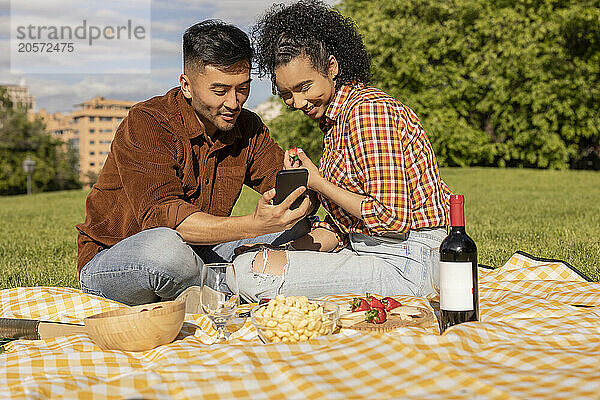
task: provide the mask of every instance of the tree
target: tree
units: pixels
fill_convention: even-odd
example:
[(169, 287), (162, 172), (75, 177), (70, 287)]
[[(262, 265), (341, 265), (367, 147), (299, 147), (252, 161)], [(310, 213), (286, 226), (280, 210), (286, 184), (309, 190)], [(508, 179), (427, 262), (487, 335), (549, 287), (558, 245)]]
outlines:
[(563, 169), (569, 167), (600, 168), (600, 0), (450, 0), (442, 2), (435, 0), (372, 0), (366, 5), (362, 0), (344, 0), (340, 7), (343, 13), (357, 22), (368, 50), (372, 57), (374, 84), (397, 98), (417, 112), (431, 140), (441, 165), (476, 165), (529, 167)]
[(76, 171), (77, 157), (73, 150), (64, 145), (61, 141), (54, 139), (46, 133), (44, 125), (40, 119), (30, 120), (26, 112), (20, 108), (13, 109), (4, 90), (0, 94), (0, 158), (0, 195), (26, 193), (26, 175), (22, 167), (23, 160), (28, 156), (37, 162), (32, 178), (33, 187), (39, 191), (61, 190), (81, 187)]

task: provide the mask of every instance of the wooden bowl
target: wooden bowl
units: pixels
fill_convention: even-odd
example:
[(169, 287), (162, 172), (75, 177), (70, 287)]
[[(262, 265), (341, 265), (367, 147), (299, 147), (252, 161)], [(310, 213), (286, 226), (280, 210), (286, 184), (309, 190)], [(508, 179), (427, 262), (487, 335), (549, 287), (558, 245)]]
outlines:
[(184, 297), (172, 301), (155, 303), (136, 306), (125, 309), (114, 310), (94, 315), (84, 319), (85, 329), (93, 341), (105, 350), (144, 351), (172, 342), (176, 338), (182, 327), (185, 317), (186, 303)]

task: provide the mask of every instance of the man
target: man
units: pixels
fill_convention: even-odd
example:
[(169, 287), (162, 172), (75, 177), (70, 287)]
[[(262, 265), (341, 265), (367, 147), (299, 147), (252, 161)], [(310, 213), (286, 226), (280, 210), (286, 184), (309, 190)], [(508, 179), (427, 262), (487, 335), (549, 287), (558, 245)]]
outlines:
[[(132, 305), (175, 297), (188, 286), (200, 284), (201, 269), (205, 262), (231, 261), (234, 249), (243, 244), (263, 242), (278, 245), (307, 233), (289, 230), (315, 206), (306, 195), (299, 209), (289, 210), (291, 203), (303, 194), (305, 188), (299, 188), (280, 205), (272, 205), (276, 172), (282, 168), (284, 152), (272, 139), (258, 116), (242, 108), (249, 94), (251, 61), (253, 52), (247, 35), (236, 27), (210, 19), (188, 28), (183, 37), (184, 72), (180, 77), (180, 85), (165, 94), (134, 105), (117, 130), (105, 166), (87, 198), (85, 223), (79, 225), (77, 266), (82, 290)], [(229, 216), (244, 183), (263, 194), (252, 214), (238, 217)]]

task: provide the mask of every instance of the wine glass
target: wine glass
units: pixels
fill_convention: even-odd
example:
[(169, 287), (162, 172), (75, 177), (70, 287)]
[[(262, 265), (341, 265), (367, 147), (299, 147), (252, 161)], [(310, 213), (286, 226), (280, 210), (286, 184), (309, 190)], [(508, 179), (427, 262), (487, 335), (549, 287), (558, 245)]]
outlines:
[(225, 326), (231, 317), (235, 314), (240, 302), (238, 286), (234, 267), (232, 263), (214, 263), (210, 264), (204, 264), (202, 272), (202, 283), (201, 298), (202, 310), (214, 323), (218, 333), (218, 337), (217, 341), (221, 342), (226, 340), (225, 331)]

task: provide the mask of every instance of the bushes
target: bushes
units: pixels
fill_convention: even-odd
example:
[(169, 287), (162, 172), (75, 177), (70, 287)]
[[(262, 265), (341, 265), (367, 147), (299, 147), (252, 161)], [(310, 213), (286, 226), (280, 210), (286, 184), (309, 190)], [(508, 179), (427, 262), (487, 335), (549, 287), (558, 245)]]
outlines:
[[(381, 88), (414, 110), (419, 116), (436, 152), (440, 166), (498, 166), (560, 169), (573, 168), (600, 168), (600, 0), (504, 0), (500, 1), (460, 0), (439, 1), (435, 0), (372, 0), (366, 5), (362, 0), (344, 0), (339, 7), (343, 13), (356, 21), (372, 58), (374, 86)], [(300, 114), (285, 113), (270, 124), (280, 142), (293, 146), (305, 142), (315, 151), (322, 141), (322, 135), (317, 127)]]
[(357, 21), (372, 59), (374, 84), (388, 92), (416, 111), (429, 135), (442, 165), (512, 166), (561, 169), (572, 167), (590, 167), (600, 156), (599, 134), (600, 130), (600, 1), (520, 0), (487, 1), (471, 0), (454, 0), (443, 2), (432, 0), (399, 1), (375, 0), (367, 7), (359, 0), (345, 0), (342, 5), (343, 12)]

